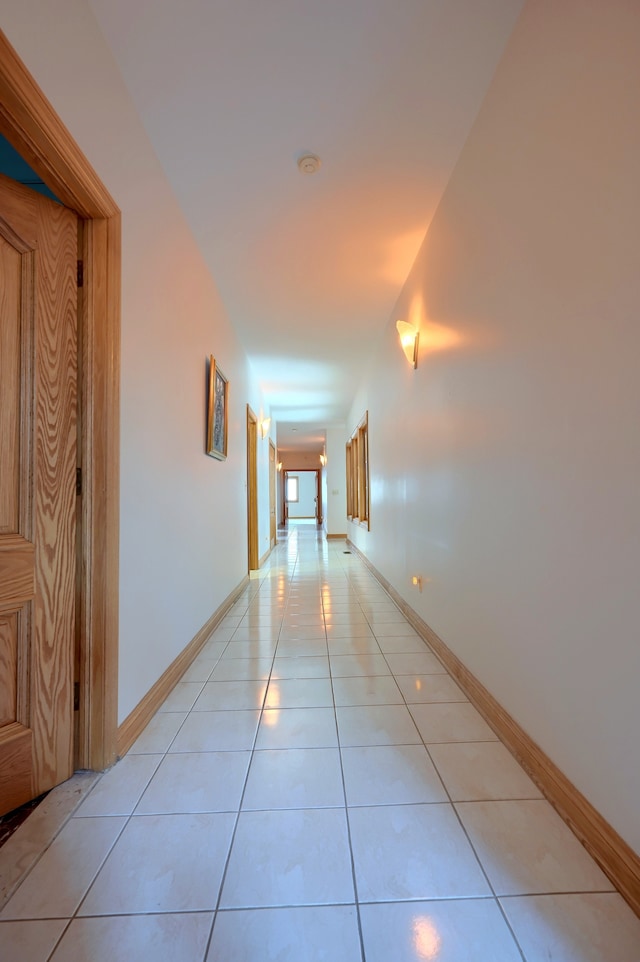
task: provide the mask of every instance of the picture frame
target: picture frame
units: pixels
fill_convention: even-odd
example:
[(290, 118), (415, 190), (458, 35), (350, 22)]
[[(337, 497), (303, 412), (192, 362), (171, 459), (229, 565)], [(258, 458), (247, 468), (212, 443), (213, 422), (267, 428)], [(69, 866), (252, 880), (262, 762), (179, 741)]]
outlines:
[(218, 460), (225, 460), (227, 456), (228, 432), (228, 396), (229, 384), (227, 379), (217, 364), (213, 355), (210, 355), (208, 369), (207, 439), (206, 444), (206, 454)]

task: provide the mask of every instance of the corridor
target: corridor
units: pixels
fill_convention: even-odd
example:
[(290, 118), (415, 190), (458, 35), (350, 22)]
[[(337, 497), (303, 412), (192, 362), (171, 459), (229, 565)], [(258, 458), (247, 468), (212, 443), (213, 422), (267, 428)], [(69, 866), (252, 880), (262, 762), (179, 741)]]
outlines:
[(355, 554), (341, 541), (327, 543), (313, 525), (293, 525), (125, 758), (95, 785), (0, 913), (0, 956), (4, 962), (299, 962), (544, 962), (639, 962), (640, 923)]

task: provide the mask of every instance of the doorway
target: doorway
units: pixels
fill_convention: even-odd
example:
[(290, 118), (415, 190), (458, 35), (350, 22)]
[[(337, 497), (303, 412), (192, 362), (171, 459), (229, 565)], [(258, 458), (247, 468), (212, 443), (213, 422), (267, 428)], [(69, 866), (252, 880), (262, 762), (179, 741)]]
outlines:
[(103, 770), (116, 760), (117, 737), (118, 556), (119, 512), (119, 412), (121, 247), (119, 210), (9, 43), (0, 32), (0, 132), (38, 174), (63, 205), (75, 213), (80, 224), (78, 256), (82, 295), (79, 299), (78, 336), (78, 409), (80, 416), (77, 445), (78, 486), (80, 490), (78, 552), (75, 561), (78, 589), (78, 674), (74, 696), (78, 715), (76, 743), (74, 747), (75, 768)]
[(248, 404), (247, 407), (247, 500), (248, 522), (248, 572), (259, 569), (258, 528), (258, 515), (257, 466), (257, 453), (258, 421), (257, 417)]
[(288, 469), (284, 472), (283, 495), (283, 516), (285, 521), (294, 520), (312, 520), (317, 524), (322, 524), (322, 512), (320, 474), (320, 470), (299, 469), (301, 470)]

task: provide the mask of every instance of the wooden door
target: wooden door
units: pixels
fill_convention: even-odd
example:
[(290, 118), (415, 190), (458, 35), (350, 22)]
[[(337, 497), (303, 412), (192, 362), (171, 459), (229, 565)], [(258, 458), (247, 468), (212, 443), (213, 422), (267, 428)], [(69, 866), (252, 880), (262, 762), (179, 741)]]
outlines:
[(271, 440), (269, 442), (269, 484), (270, 506), (270, 546), (273, 550), (276, 544), (277, 538), (276, 507), (276, 453), (275, 446)]
[(257, 450), (258, 424), (257, 417), (247, 404), (247, 481), (248, 513), (248, 571), (257, 570), (259, 566), (258, 533)]
[(70, 210), (0, 176), (0, 784), (0, 814), (10, 810), (70, 777), (73, 769), (73, 665), (74, 641), (77, 313), (77, 218)]

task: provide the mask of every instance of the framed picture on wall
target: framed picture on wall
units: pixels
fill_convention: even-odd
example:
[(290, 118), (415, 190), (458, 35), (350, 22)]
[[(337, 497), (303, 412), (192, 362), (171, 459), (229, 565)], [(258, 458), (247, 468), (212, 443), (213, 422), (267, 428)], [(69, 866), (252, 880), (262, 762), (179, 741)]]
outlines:
[(227, 456), (228, 418), (228, 381), (216, 363), (215, 359), (212, 354), (209, 359), (208, 394), (207, 421), (207, 442), (206, 453), (213, 458), (224, 460)]

